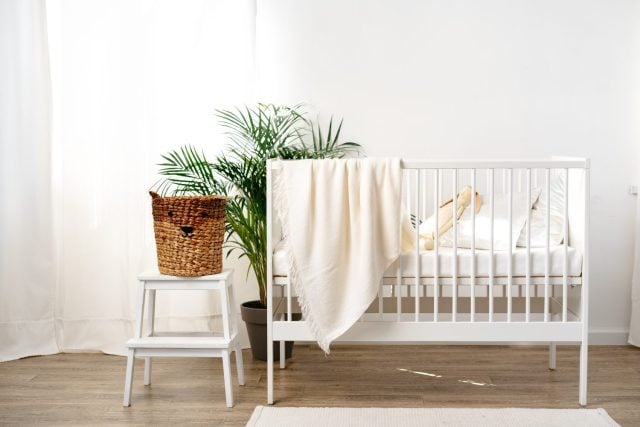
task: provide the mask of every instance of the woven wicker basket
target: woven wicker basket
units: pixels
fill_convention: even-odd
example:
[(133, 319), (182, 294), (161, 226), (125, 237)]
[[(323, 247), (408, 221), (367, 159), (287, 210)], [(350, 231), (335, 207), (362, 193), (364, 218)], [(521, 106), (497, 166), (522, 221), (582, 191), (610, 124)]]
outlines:
[(192, 196), (162, 197), (151, 191), (158, 266), (160, 273), (168, 275), (193, 277), (220, 273), (222, 269), (222, 246), (225, 230), (225, 214), (226, 198), (222, 196)]

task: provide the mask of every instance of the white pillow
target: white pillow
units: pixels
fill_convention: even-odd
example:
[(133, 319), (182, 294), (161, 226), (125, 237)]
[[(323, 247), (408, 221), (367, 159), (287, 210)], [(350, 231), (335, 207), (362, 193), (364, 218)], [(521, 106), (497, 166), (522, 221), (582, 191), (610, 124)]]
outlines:
[[(563, 238), (564, 208), (565, 181), (562, 175), (557, 178), (553, 179), (550, 184), (550, 206), (551, 204), (549, 229), (550, 233), (550, 246), (562, 244)], [(546, 247), (546, 185), (533, 207), (531, 214), (531, 248)], [(526, 227), (524, 227), (516, 245), (522, 247), (526, 247)]]
[[(509, 228), (508, 205), (509, 201), (508, 194), (494, 194), (494, 250), (503, 251), (509, 249)], [(527, 212), (538, 199), (541, 190), (537, 188), (531, 190), (531, 198), (528, 202), (526, 192), (514, 192), (512, 203), (512, 222), (511, 245), (513, 251), (527, 219)], [(475, 245), (477, 249), (489, 249), (491, 242), (491, 219), (489, 197), (482, 194), (482, 205), (480, 211), (476, 214)], [(457, 234), (458, 248), (470, 248), (472, 239), (472, 213), (469, 206), (458, 221)], [(453, 247), (453, 227), (440, 237), (440, 246)]]

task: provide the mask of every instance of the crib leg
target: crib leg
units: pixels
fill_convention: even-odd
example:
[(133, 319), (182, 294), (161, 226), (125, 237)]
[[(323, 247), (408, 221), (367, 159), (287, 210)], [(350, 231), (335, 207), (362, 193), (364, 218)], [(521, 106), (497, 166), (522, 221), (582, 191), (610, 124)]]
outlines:
[[(279, 341), (279, 351), (280, 357), (279, 355), (280, 363), (280, 369), (284, 369), (286, 368), (285, 347), (285, 341)], [(285, 316), (283, 313), (280, 317), (280, 320), (283, 321), (285, 320)]]
[(555, 342), (551, 342), (550, 344), (549, 342), (549, 358), (548, 362), (550, 371), (551, 370), (555, 370), (556, 368), (556, 344)]
[(588, 357), (588, 345), (586, 339), (583, 339), (583, 342), (581, 343), (580, 356), (580, 370), (579, 393), (579, 402), (581, 406), (587, 406), (587, 379)]
[[(269, 292), (269, 296), (267, 312), (268, 313), (267, 324), (267, 401), (268, 405), (272, 405), (274, 402), (274, 358), (273, 343), (274, 345), (273, 336), (273, 322), (270, 296), (271, 298), (270, 292)], [(271, 290), (269, 285), (267, 291)]]
[(273, 354), (273, 347), (272, 342), (268, 342), (267, 355), (267, 397), (268, 397), (267, 402), (270, 405), (272, 405), (274, 401), (273, 380), (273, 369), (274, 365)]

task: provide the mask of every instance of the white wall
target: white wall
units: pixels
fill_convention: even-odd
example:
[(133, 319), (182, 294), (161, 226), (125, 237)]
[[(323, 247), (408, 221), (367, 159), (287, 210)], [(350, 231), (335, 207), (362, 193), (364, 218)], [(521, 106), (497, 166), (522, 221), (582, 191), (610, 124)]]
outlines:
[(304, 101), (325, 115), (332, 113), (345, 118), (345, 136), (361, 142), (369, 156), (438, 157), (538, 157), (556, 155), (583, 156), (592, 158), (592, 256), (591, 329), (598, 342), (625, 342), (629, 319), (635, 201), (626, 191), (636, 179), (640, 133), (640, 2), (630, 1), (569, 0), (536, 2), (524, 0), (455, 1), (326, 1), (262, 0), (258, 2), (257, 57), (259, 98), (265, 101), (289, 103)]

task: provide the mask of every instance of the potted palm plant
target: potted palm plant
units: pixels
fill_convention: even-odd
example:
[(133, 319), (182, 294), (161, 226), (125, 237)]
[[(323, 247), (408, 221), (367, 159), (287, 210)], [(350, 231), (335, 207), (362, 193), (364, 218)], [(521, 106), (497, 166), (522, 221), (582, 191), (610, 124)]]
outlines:
[[(266, 282), (267, 278), (266, 199), (266, 160), (271, 159), (305, 159), (340, 158), (351, 153), (358, 153), (361, 147), (353, 142), (339, 142), (342, 121), (335, 127), (331, 118), (324, 134), (319, 124), (308, 119), (301, 105), (289, 107), (258, 103), (258, 106), (232, 110), (218, 110), (217, 115), (230, 141), (223, 152), (211, 163), (201, 151), (191, 146), (184, 146), (179, 149), (162, 155), (163, 161), (159, 166), (163, 178), (158, 187), (161, 193), (201, 195), (222, 194), (228, 197), (226, 208), (226, 229), (225, 246), (228, 250), (227, 256), (236, 251), (249, 260), (249, 270), (254, 272), (258, 284), (259, 300), (244, 302), (241, 307), (242, 316), (246, 323), (254, 358), (266, 361)], [(293, 343), (287, 343), (287, 357), (289, 357)], [(275, 358), (279, 357), (279, 346), (274, 346)]]

